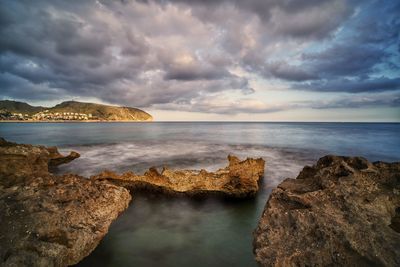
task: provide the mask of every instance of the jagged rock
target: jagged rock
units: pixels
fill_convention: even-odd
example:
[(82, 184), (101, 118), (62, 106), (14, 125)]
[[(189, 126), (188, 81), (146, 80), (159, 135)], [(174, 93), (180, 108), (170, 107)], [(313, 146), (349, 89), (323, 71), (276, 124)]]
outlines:
[(263, 175), (265, 162), (262, 158), (254, 159), (249, 158), (243, 161), (234, 156), (228, 156), (229, 164), (226, 168), (213, 172), (208, 172), (205, 170), (171, 170), (165, 167), (160, 174), (155, 168), (151, 168), (142, 175), (137, 175), (132, 172), (127, 172), (121, 175), (115, 173), (110, 171), (104, 171), (98, 175), (92, 176), (91, 180), (107, 180), (115, 184), (126, 187), (130, 190), (143, 189), (147, 189), (161, 191), (165, 193), (181, 193), (193, 195), (212, 192), (219, 193), (234, 197), (246, 197), (255, 195), (259, 188), (258, 184), (259, 180)]
[(75, 159), (80, 157), (80, 154), (72, 150), (68, 156), (64, 156), (59, 153), (57, 147), (48, 147), (47, 150), (48, 150), (50, 159), (49, 160), (49, 166), (51, 167), (55, 167), (64, 164), (66, 164), (74, 160)]
[(47, 175), (49, 174), (48, 169), (49, 153), (46, 148), (42, 146), (22, 145), (10, 142), (8, 142), (2, 138), (0, 138), (0, 184), (6, 186), (25, 181), (27, 179), (31, 179), (37, 176)]
[(131, 197), (129, 193), (125, 188), (116, 186), (106, 182), (90, 180), (86, 178), (75, 175), (54, 176), (48, 172), (48, 165), (51, 160), (50, 153), (47, 148), (39, 146), (23, 145), (7, 142), (1, 138), (0, 143), (0, 266), (66, 266), (75, 264), (90, 253), (98, 244), (107, 232), (112, 221), (127, 207)]
[(119, 213), (126, 209), (130, 200), (130, 194), (126, 189), (111, 184), (98, 181), (93, 181), (72, 174), (60, 177), (38, 177), (34, 181), (0, 189), (0, 253), (2, 266), (67, 266), (78, 263), (81, 259), (90, 254), (107, 232), (112, 221), (116, 219)]
[(254, 233), (254, 250), (257, 262), (263, 266), (400, 266), (400, 163), (385, 163), (381, 162), (371, 163), (364, 158), (354, 157), (327, 156), (320, 159), (314, 167), (305, 167), (296, 179), (286, 179), (271, 194), (257, 228)]
[(6, 141), (6, 140), (0, 137), (0, 175), (1, 179), (0, 183), (4, 184), (7, 183), (8, 177), (11, 177), (10, 183), (13, 183), (27, 179), (31, 179), (37, 176), (49, 175), (48, 168), (49, 166), (53, 167), (62, 164), (67, 163), (79, 157), (79, 153), (75, 152), (71, 152), (70, 155), (63, 157), (58, 151), (56, 147), (35, 146), (26, 144), (18, 144)]
[(107, 232), (112, 221), (126, 208), (131, 199), (129, 191), (120, 185), (133, 189), (147, 187), (165, 192), (179, 192), (193, 194), (208, 192), (221, 192), (231, 196), (242, 197), (256, 194), (258, 187), (258, 182), (264, 171), (264, 159), (249, 159), (242, 161), (232, 156), (228, 157), (230, 166), (215, 172), (183, 170), (177, 171), (166, 169), (160, 174), (156, 169), (152, 168), (143, 175), (137, 176), (130, 172), (122, 175), (106, 172), (89, 179), (72, 174), (57, 176), (49, 173), (49, 165), (55, 166), (69, 161), (78, 155), (62, 157), (55, 148), (48, 148), (41, 146), (23, 145), (12, 143), (0, 138), (0, 266), (66, 266), (76, 264), (94, 249)]

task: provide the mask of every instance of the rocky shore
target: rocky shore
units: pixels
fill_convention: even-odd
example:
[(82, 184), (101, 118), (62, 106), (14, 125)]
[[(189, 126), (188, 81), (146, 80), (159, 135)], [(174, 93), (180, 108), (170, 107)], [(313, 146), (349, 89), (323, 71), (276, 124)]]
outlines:
[(262, 266), (400, 266), (400, 163), (368, 162), (365, 158), (353, 157), (326, 156), (322, 158), (313, 167), (305, 167), (296, 179), (285, 179), (271, 194), (254, 235), (254, 252), (258, 263)]
[(238, 198), (253, 196), (258, 190), (259, 179), (264, 175), (264, 159), (248, 159), (241, 161), (233, 156), (228, 156), (229, 164), (226, 168), (214, 172), (187, 170), (171, 170), (166, 168), (160, 173), (153, 167), (143, 175), (136, 175), (130, 172), (120, 175), (107, 171), (95, 176), (90, 179), (73, 174), (58, 176), (48, 171), (59, 165), (67, 163), (79, 157), (79, 153), (73, 151), (67, 156), (60, 155), (56, 147), (36, 146), (12, 143), (0, 138), (0, 266), (67, 266), (75, 264), (92, 252), (106, 234), (111, 223), (128, 207), (131, 198), (130, 191), (147, 189), (169, 193), (186, 194), (219, 193)]
[(0, 266), (69, 266), (77, 263), (94, 249), (107, 232), (112, 221), (127, 207), (131, 197), (126, 189), (106, 182), (94, 181), (73, 174), (61, 176), (52, 175), (48, 168), (71, 161), (80, 155), (74, 152), (65, 157), (59, 154), (56, 148), (47, 148), (42, 146), (20, 145), (0, 139)]
[[(51, 173), (52, 168), (65, 164), (81, 156), (76, 151), (64, 156), (59, 153), (56, 147), (35, 146), (12, 143), (0, 138), (0, 266), (67, 266), (75, 264), (92, 252), (106, 234), (111, 223), (128, 207), (132, 194), (138, 190), (149, 190), (167, 194), (194, 195), (216, 193), (235, 198), (252, 197), (258, 192), (260, 179), (264, 176), (264, 159), (247, 159), (242, 161), (234, 156), (228, 156), (228, 166), (215, 172), (191, 170), (173, 170), (165, 168), (160, 172), (153, 167), (140, 176), (131, 172), (119, 174), (107, 170), (88, 178), (72, 174), (58, 176)], [(262, 266), (400, 266), (400, 175), (400, 163), (368, 162), (365, 158), (355, 157), (325, 156), (312, 167), (305, 166), (296, 179), (286, 179), (272, 192), (254, 234), (254, 251), (257, 262)]]
[(97, 175), (91, 177), (92, 180), (107, 180), (117, 185), (122, 186), (132, 191), (145, 189), (148, 190), (159, 191), (170, 194), (180, 194), (195, 195), (209, 193), (217, 193), (232, 197), (239, 198), (250, 197), (255, 195), (259, 188), (259, 180), (264, 174), (265, 161), (262, 158), (256, 159), (249, 158), (241, 162), (237, 157), (230, 155), (228, 157), (229, 165), (223, 169), (220, 169), (215, 172), (209, 172), (205, 170), (172, 170), (164, 167), (160, 174), (155, 168), (151, 168), (142, 175), (137, 175), (132, 172), (127, 172), (121, 175), (115, 173), (110, 171), (104, 171)]

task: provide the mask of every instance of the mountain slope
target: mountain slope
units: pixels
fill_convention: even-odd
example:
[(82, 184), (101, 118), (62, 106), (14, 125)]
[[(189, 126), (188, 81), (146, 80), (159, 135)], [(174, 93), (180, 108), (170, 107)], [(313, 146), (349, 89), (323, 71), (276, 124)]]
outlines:
[(68, 112), (79, 113), (92, 114), (92, 116), (99, 120), (112, 121), (152, 121), (153, 119), (151, 115), (144, 111), (136, 108), (126, 107), (122, 107), (99, 104), (92, 103), (88, 103), (73, 101), (69, 101), (63, 102), (51, 108), (39, 107), (32, 106), (26, 103), (7, 100), (0, 100), (0, 110), (7, 111), (14, 113), (19, 113), (32, 115), (39, 112), (46, 110), (51, 113), (59, 113)]
[(32, 115), (45, 109), (44, 107), (36, 106), (32, 106), (26, 103), (22, 102), (7, 100), (0, 100), (0, 110), (9, 111), (7, 112), (15, 113), (19, 113)]
[(146, 112), (142, 110), (136, 108), (126, 107), (122, 107), (99, 104), (92, 103), (88, 103), (73, 101), (67, 101), (52, 107), (54, 108), (49, 108), (49, 112), (71, 112), (80, 113), (91, 114), (101, 120), (109, 120), (113, 121), (117, 120), (126, 121), (152, 121), (152, 116)]

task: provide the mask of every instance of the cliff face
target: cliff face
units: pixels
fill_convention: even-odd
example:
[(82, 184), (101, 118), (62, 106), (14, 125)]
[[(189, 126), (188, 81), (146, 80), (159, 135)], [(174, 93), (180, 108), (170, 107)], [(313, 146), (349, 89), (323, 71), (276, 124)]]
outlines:
[(248, 159), (241, 161), (236, 156), (228, 156), (229, 164), (226, 168), (218, 170), (215, 172), (208, 172), (205, 170), (171, 170), (165, 167), (160, 174), (155, 168), (150, 168), (147, 172), (142, 175), (137, 175), (131, 172), (120, 175), (109, 171), (105, 171), (90, 178), (93, 180), (107, 180), (113, 183), (124, 187), (130, 190), (145, 189), (159, 191), (171, 194), (185, 194), (192, 195), (208, 193), (217, 193), (237, 198), (250, 197), (255, 195), (259, 188), (258, 182), (263, 175), (265, 162), (263, 159)]
[(362, 158), (355, 158), (332, 156), (327, 156), (320, 159), (314, 167), (305, 167), (296, 179), (286, 179), (271, 194), (254, 235), (254, 250), (257, 261), (263, 266), (400, 266), (400, 163), (371, 163)]
[(0, 138), (0, 266), (67, 266), (75, 264), (90, 253), (98, 244), (107, 232), (111, 223), (128, 205), (131, 198), (129, 193), (126, 189), (104, 182), (91, 180), (71, 174), (62, 176), (55, 176), (48, 172), (49, 165), (56, 166), (76, 158), (80, 154), (72, 153), (66, 157), (61, 156), (55, 148), (48, 148), (41, 146), (21, 145), (8, 142)]

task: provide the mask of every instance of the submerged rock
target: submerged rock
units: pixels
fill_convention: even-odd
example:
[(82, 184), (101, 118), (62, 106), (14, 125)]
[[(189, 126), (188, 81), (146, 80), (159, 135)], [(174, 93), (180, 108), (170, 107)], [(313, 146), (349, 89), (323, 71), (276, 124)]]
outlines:
[(257, 262), (263, 266), (400, 266), (400, 163), (385, 163), (381, 162), (371, 163), (364, 158), (354, 157), (327, 156), (320, 159), (314, 167), (305, 167), (296, 179), (286, 179), (271, 194), (254, 235), (254, 250)]
[(151, 168), (142, 175), (137, 175), (132, 172), (127, 172), (121, 175), (115, 173), (110, 171), (105, 171), (97, 175), (91, 177), (92, 180), (107, 180), (115, 184), (123, 186), (131, 190), (142, 189), (161, 191), (165, 193), (183, 193), (191, 195), (207, 193), (213, 192), (220, 193), (233, 197), (247, 197), (255, 195), (259, 188), (258, 182), (263, 175), (265, 162), (262, 158), (254, 159), (249, 158), (243, 161), (234, 156), (228, 156), (229, 164), (226, 168), (217, 170), (216, 172), (209, 172), (205, 170), (171, 170), (165, 167), (160, 174), (156, 168)]
[[(67, 266), (77, 263), (94, 249), (107, 232), (112, 221), (127, 207), (131, 197), (129, 193), (125, 188), (113, 185), (106, 182), (95, 181), (75, 175), (55, 176), (48, 172), (48, 164), (59, 165), (61, 157), (57, 151), (40, 146), (22, 145), (11, 143), (1, 139), (0, 144), (0, 266)], [(55, 156), (57, 163), (51, 163)], [(65, 162), (77, 155), (73, 155)]]

